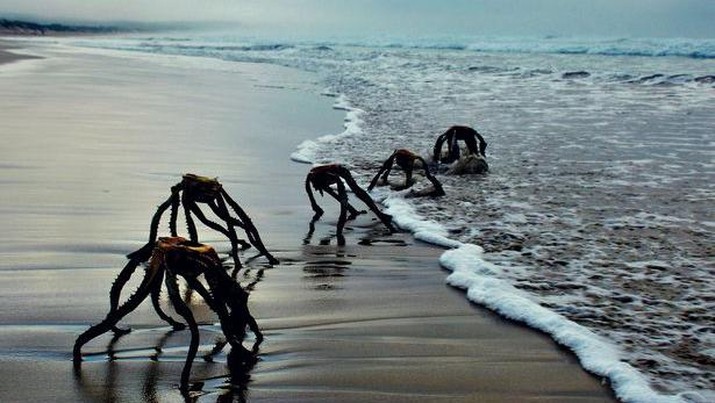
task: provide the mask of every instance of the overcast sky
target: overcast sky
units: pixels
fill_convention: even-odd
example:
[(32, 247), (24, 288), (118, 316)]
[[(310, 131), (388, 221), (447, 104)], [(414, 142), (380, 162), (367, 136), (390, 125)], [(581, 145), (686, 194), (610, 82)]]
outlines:
[(98, 21), (199, 21), (213, 20), (230, 21), (248, 27), (270, 29), (282, 32), (306, 32), (316, 34), (339, 34), (352, 35), (386, 33), (400, 35), (431, 34), (560, 35), (650, 36), (715, 38), (715, 0), (256, 0), (0, 0), (0, 16), (32, 16), (53, 21), (79, 20)]

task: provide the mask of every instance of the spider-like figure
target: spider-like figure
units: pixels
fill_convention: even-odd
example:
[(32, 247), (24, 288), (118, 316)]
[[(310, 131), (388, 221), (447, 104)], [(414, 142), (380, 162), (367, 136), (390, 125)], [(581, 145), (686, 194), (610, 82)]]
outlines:
[[(479, 155), (483, 158), (486, 158), (485, 151), (487, 147), (487, 143), (479, 133), (471, 127), (455, 125), (451, 127), (437, 138), (433, 151), (433, 162), (452, 163), (460, 158), (460, 149), (457, 141), (463, 141), (467, 147), (467, 155), (472, 154)], [(446, 141), (448, 149), (446, 156), (442, 156), (442, 147)]]
[[(392, 224), (392, 216), (381, 212), (367, 192), (360, 187), (353, 178), (349, 170), (339, 164), (329, 164), (315, 167), (308, 173), (305, 182), (305, 189), (308, 194), (314, 214), (313, 221), (317, 220), (324, 214), (324, 210), (316, 203), (311, 186), (322, 195), (326, 193), (333, 197), (339, 202), (341, 206), (339, 220), (337, 226), (337, 234), (340, 240), (345, 223), (349, 219), (353, 219), (358, 215), (366, 212), (357, 210), (349, 203), (345, 185), (346, 184), (360, 200), (368, 206), (391, 232), (396, 231)], [(332, 185), (336, 186), (337, 190), (333, 189)], [(349, 210), (350, 216), (346, 215)]]
[(418, 164), (423, 169), (425, 176), (432, 184), (434, 188), (428, 195), (435, 196), (442, 196), (445, 194), (441, 184), (435, 177), (431, 175), (429, 168), (425, 160), (420, 156), (406, 149), (397, 149), (392, 154), (384, 163), (369, 185), (367, 190), (370, 191), (376, 186), (381, 177), (383, 183), (387, 183), (388, 177), (392, 169), (393, 164), (397, 164), (403, 171), (406, 177), (404, 186), (398, 187), (397, 191), (411, 187), (414, 183), (412, 176), (413, 172)]
[[(181, 237), (161, 237), (153, 249), (149, 263), (145, 269), (145, 274), (137, 290), (121, 305), (111, 309), (103, 321), (91, 327), (77, 338), (73, 351), (73, 359), (77, 365), (82, 360), (81, 351), (82, 346), (91, 340), (115, 328), (120, 320), (139, 306), (148, 296), (161, 291), (162, 281), (166, 286), (171, 303), (175, 310), (187, 323), (191, 332), (191, 339), (189, 349), (181, 377), (181, 389), (185, 391), (188, 387), (191, 367), (199, 347), (199, 329), (191, 311), (180, 295), (178, 277), (182, 277), (190, 288), (198, 293), (218, 316), (222, 330), (228, 342), (237, 351), (247, 357), (256, 352), (264, 337), (247, 307), (248, 293), (226, 273), (215, 250), (210, 246), (193, 242)], [(243, 346), (247, 325), (257, 337), (251, 353)], [(198, 278), (203, 274), (208, 290)]]
[[(183, 208), (190, 240), (198, 243), (197, 229), (192, 214), (208, 227), (222, 233), (230, 240), (232, 247), (232, 256), (236, 269), (240, 268), (241, 264), (238, 256), (239, 244), (244, 248), (248, 248), (252, 245), (273, 264), (280, 263), (266, 249), (256, 228), (247, 214), (227, 193), (217, 179), (191, 174), (184, 174), (181, 181), (171, 188), (171, 196), (161, 204), (152, 219), (149, 239), (145, 247), (129, 255), (130, 259), (139, 258), (146, 262), (156, 241), (159, 223), (164, 212), (171, 208), (170, 225), (171, 236), (177, 236), (177, 216), (180, 203)], [(207, 218), (198, 206), (199, 203), (208, 205), (212, 212), (225, 223), (226, 227)], [(234, 227), (242, 228), (246, 233), (249, 243), (239, 239)], [(232, 217), (229, 208), (237, 214), (238, 218)]]

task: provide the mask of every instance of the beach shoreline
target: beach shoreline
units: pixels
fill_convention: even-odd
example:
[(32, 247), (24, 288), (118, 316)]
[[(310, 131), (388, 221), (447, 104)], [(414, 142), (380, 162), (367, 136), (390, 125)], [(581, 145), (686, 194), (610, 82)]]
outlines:
[[(343, 112), (331, 110), (332, 99), (309, 93), (316, 83), (312, 75), (276, 66), (201, 60), (201, 66), (190, 60), (44, 47), (47, 65), (4, 82), (8, 97), (1, 104), (4, 140), (13, 146), (3, 151), (2, 178), (12, 196), (4, 200), (0, 210), (7, 227), (3, 239), (0, 285), (8, 301), (2, 309), (0, 375), (15, 387), (1, 391), (2, 401), (53, 400), (77, 401), (138, 400), (170, 401), (180, 397), (176, 388), (188, 340), (186, 332), (169, 333), (146, 303), (125, 322), (138, 330), (113, 344), (107, 335), (85, 347), (86, 359), (79, 374), (72, 372), (70, 354), (73, 338), (106, 314), (109, 285), (130, 252), (145, 239), (150, 216), (182, 173), (216, 174), (228, 190), (249, 211), (267, 246), (282, 262), (269, 268), (261, 257), (249, 263), (240, 278), (243, 284), (255, 283), (249, 305), (266, 336), (258, 362), (246, 378), (226, 370), (224, 354), (213, 363), (195, 362), (192, 379), (204, 382), (198, 401), (211, 401), (230, 393), (243, 394), (253, 401), (506, 401), (540, 399), (552, 401), (614, 401), (612, 392), (580, 367), (575, 357), (544, 335), (470, 304), (459, 291), (446, 286), (437, 260), (443, 250), (414, 240), (408, 233), (389, 236), (369, 216), (347, 226), (347, 246), (335, 246), (334, 227), (337, 216), (332, 200), (318, 199), (327, 211), (310, 240), (308, 223), (312, 214), (302, 184), (309, 165), (292, 162), (288, 157), (300, 141), (339, 131)], [(202, 326), (202, 348), (209, 348), (217, 332), (213, 316), (198, 302), (195, 307)], [(201, 238), (225, 253), (227, 241), (206, 230)], [(118, 359), (108, 362), (105, 353), (108, 341)], [(152, 361), (157, 343), (163, 343), (163, 355)], [(52, 149), (52, 153), (38, 153), (39, 144)]]

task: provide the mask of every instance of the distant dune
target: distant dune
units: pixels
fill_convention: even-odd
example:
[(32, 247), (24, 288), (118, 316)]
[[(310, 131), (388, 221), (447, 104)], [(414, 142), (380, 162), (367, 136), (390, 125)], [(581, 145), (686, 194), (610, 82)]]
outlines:
[(50, 35), (73, 34), (106, 34), (129, 31), (123, 27), (99, 25), (70, 25), (54, 23), (41, 23), (17, 20), (0, 19), (0, 35), (20, 35), (39, 36)]

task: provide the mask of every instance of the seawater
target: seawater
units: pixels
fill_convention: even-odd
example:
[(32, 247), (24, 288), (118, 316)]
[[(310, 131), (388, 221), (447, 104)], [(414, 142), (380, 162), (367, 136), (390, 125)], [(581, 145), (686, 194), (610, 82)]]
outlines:
[(446, 282), (467, 291), (467, 297), (508, 317), (544, 331), (577, 354), (585, 368), (608, 379), (619, 398), (628, 401), (715, 401), (715, 157), (715, 40), (659, 39), (489, 38), (437, 40), (315, 41), (269, 40), (229, 35), (135, 37), (75, 42), (83, 46), (277, 64), (313, 71), (321, 77), (321, 92), (336, 97), (336, 107), (346, 111), (346, 131), (308, 140), (298, 145), (293, 160), (316, 163), (338, 162), (348, 165), (361, 183), (365, 185), (394, 148), (408, 148), (427, 157), (436, 137), (452, 124), (472, 125), (487, 138), (490, 174), (481, 176), (439, 176), (448, 195), (439, 199), (409, 198), (409, 192), (375, 191), (401, 227), (413, 231), (418, 238), (452, 248), (441, 257), (441, 264), (452, 271)]

